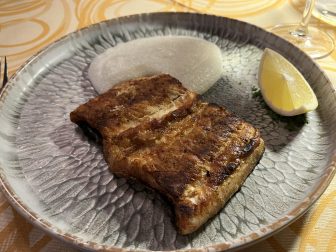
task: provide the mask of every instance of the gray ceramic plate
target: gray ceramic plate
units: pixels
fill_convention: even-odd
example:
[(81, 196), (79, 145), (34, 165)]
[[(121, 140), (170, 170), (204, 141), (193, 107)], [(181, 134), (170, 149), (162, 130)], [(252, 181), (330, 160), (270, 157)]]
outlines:
[[(309, 57), (287, 42), (257, 27), (227, 18), (195, 14), (158, 13), (132, 16), (103, 22), (73, 33), (54, 43), (27, 62), (11, 79), (0, 95), (0, 165), (1, 187), (15, 208), (34, 223), (55, 236), (84, 248), (113, 250), (126, 249), (165, 250), (188, 249), (221, 250), (245, 246), (268, 236), (298, 218), (323, 193), (335, 171), (336, 119), (336, 99), (335, 92), (325, 75)], [(223, 56), (223, 77), (204, 95), (204, 99), (224, 105), (260, 129), (267, 146), (266, 151), (261, 161), (239, 191), (216, 217), (212, 218), (200, 231), (188, 236), (177, 235), (171, 220), (171, 209), (158, 195), (138, 184), (130, 184), (124, 179), (118, 179), (110, 173), (102, 156), (100, 147), (86, 138), (69, 119), (69, 113), (80, 104), (97, 95), (87, 77), (88, 66), (94, 57), (108, 48), (136, 38), (170, 35), (186, 35), (203, 38), (216, 44), (221, 48)], [(307, 79), (315, 91), (319, 101), (319, 109), (308, 114), (309, 123), (294, 131), (288, 131), (283, 123), (274, 122), (259, 101), (252, 97), (251, 87), (256, 86), (258, 66), (264, 46), (273, 48), (292, 61)]]

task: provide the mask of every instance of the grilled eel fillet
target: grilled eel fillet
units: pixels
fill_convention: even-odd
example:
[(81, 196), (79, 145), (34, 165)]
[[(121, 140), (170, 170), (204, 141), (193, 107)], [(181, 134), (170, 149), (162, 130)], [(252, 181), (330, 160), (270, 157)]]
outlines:
[(228, 200), (241, 186), (261, 157), (264, 151), (264, 143), (258, 130), (248, 123), (233, 115), (225, 109), (217, 105), (200, 101), (196, 94), (184, 88), (179, 81), (168, 75), (159, 75), (124, 82), (114, 87), (107, 92), (95, 98), (80, 106), (70, 114), (71, 121), (80, 125), (86, 124), (100, 133), (103, 140), (103, 148), (104, 156), (112, 172), (118, 176), (136, 179), (160, 192), (173, 204), (176, 218), (176, 226), (181, 234), (188, 234), (196, 230), (223, 207)]

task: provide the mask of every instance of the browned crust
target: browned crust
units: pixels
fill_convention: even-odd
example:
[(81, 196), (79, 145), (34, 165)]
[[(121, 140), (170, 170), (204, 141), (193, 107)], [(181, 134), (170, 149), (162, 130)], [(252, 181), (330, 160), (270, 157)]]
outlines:
[(116, 85), (108, 91), (90, 100), (86, 103), (80, 106), (70, 114), (71, 121), (77, 124), (86, 123), (91, 127), (99, 131), (104, 138), (112, 138), (118, 135), (127, 129), (134, 128), (142, 123), (149, 122), (151, 117), (162, 108), (174, 110), (187, 106), (191, 106), (197, 95), (183, 87), (181, 83), (176, 79), (166, 74), (149, 77), (144, 77), (133, 80), (123, 82)]
[[(79, 124), (85, 122), (100, 132), (103, 138), (103, 146), (104, 156), (110, 168), (116, 175), (131, 178), (136, 178), (166, 196), (173, 204), (176, 216), (176, 224), (180, 233), (187, 234), (194, 231), (221, 209), (234, 192), (236, 192), (261, 156), (264, 147), (258, 130), (218, 105), (198, 101), (195, 94), (187, 90), (175, 79), (166, 75), (160, 75), (122, 83), (113, 88), (106, 93), (81, 106), (71, 113), (71, 120)], [(230, 181), (235, 177), (239, 178), (233, 185)]]
[(217, 190), (210, 190), (210, 188), (205, 188), (207, 191), (207, 198), (211, 199), (211, 201), (204, 201), (194, 209), (191, 211), (189, 207), (185, 205), (181, 205), (181, 207), (177, 207), (175, 210), (178, 226), (181, 234), (187, 234), (191, 233), (195, 231), (209, 219), (208, 217), (213, 216), (223, 208), (227, 202), (240, 188), (248, 176), (252, 171), (259, 161), (265, 149), (263, 140), (261, 138), (259, 144), (252, 153), (252, 154), (248, 156), (242, 161), (240, 165), (236, 167), (234, 171), (228, 178), (224, 180), (222, 184), (215, 189)]
[[(127, 177), (133, 177), (156, 189), (167, 197), (174, 205), (178, 229), (183, 235), (193, 232), (207, 220), (220, 210), (233, 193), (237, 191), (247, 176), (256, 164), (255, 160), (259, 160), (264, 150), (264, 145), (258, 130), (242, 120), (232, 115), (224, 109), (216, 105), (198, 102), (189, 111), (185, 117), (180, 117), (172, 121), (164, 121), (155, 128), (142, 130), (137, 129), (137, 134), (124, 136), (113, 144), (104, 142), (104, 154), (113, 172), (120, 176)], [(235, 185), (229, 182), (232, 177), (239, 177)], [(188, 192), (188, 186), (194, 186), (197, 190), (193, 192)], [(200, 198), (196, 204), (189, 199), (193, 197)], [(113, 158), (120, 155), (120, 159)]]

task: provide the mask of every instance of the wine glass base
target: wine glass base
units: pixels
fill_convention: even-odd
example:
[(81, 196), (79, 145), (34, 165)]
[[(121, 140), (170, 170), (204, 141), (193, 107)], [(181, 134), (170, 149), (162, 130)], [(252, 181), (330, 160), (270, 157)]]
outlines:
[(287, 25), (280, 25), (273, 27), (270, 31), (283, 38), (295, 45), (305, 52), (311, 57), (315, 59), (319, 59), (327, 56), (332, 53), (335, 47), (335, 44), (331, 36), (327, 33), (318, 29), (318, 28), (312, 26), (308, 27), (308, 33), (303, 33), (305, 32), (299, 30), (298, 24), (289, 24)]

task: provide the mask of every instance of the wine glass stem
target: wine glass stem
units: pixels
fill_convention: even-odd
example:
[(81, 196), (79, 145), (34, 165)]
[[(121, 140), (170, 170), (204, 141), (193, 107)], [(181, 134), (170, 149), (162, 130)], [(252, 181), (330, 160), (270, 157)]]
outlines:
[(303, 16), (299, 24), (299, 25), (293, 33), (293, 35), (300, 36), (307, 36), (308, 34), (308, 25), (311, 18), (312, 14), (315, 4), (316, 0), (306, 0), (305, 8), (303, 12)]

